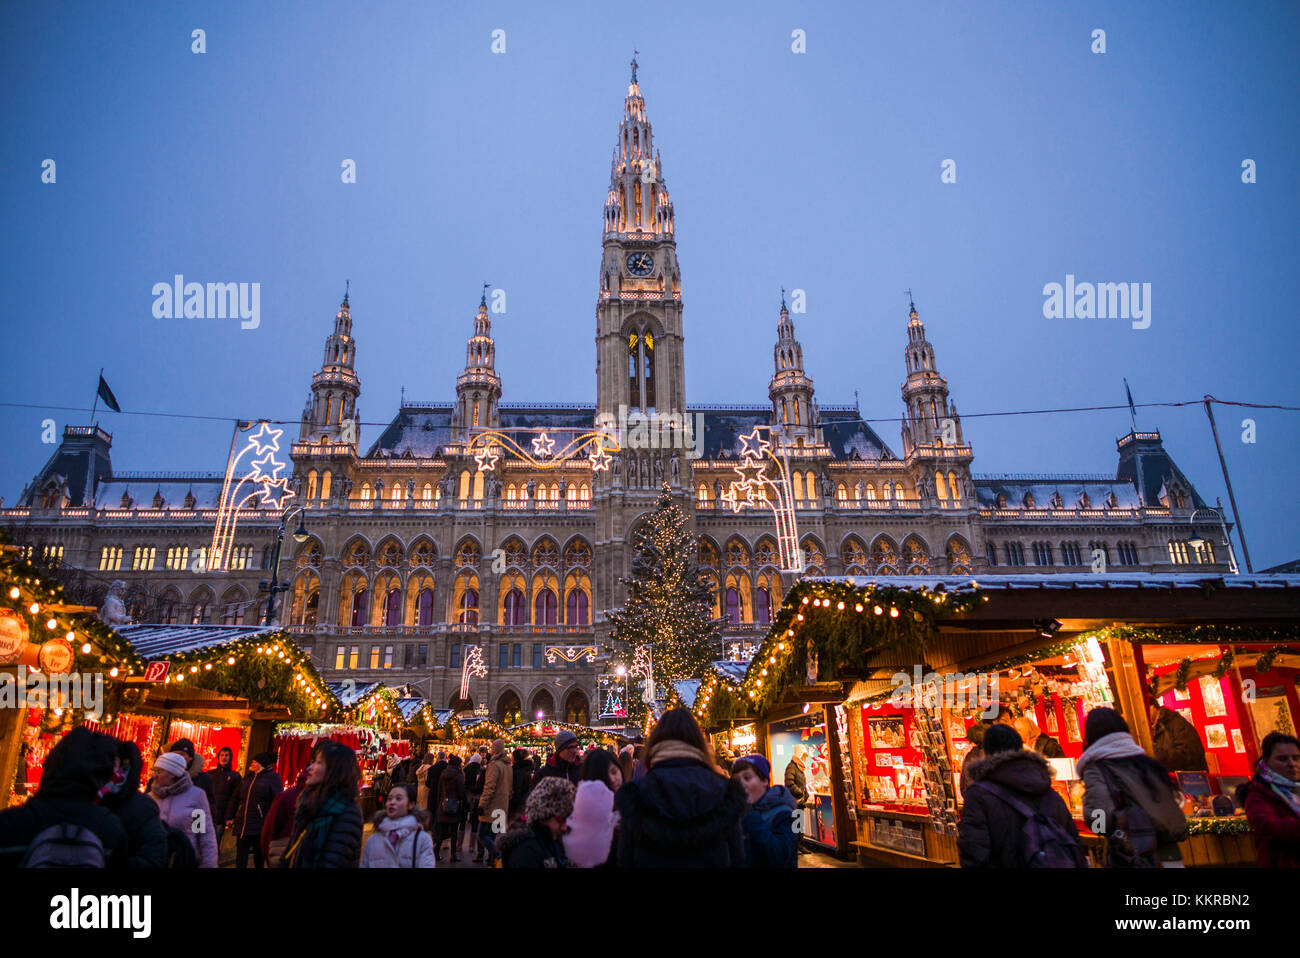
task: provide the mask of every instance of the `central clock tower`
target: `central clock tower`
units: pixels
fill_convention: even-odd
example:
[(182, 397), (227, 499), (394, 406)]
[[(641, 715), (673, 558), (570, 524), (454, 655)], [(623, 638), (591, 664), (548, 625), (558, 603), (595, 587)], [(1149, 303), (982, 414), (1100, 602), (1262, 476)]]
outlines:
[(652, 132), (637, 78), (637, 64), (634, 60), (612, 165), (605, 208), (597, 313), (597, 413), (617, 418), (635, 411), (665, 415), (685, 412), (684, 351), (680, 274), (676, 255), (673, 209), (665, 182), (661, 158), (653, 147)]

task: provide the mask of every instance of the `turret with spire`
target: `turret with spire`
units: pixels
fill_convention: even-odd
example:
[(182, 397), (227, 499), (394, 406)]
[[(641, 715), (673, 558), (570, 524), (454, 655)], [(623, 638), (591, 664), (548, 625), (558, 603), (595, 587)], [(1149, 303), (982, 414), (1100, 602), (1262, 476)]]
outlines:
[[(927, 341), (924, 328), (909, 289), (908, 341), (905, 352), (906, 379), (902, 386), (902, 397), (905, 408), (902, 436), (905, 455), (911, 455), (918, 446), (962, 445), (963, 441), (961, 423), (954, 404), (949, 399), (947, 383), (938, 373), (933, 346)], [(945, 420), (951, 420), (952, 424), (945, 439)]]
[[(333, 332), (326, 338), (322, 366), (313, 376), (311, 394), (304, 410), (300, 433), (300, 440), (315, 442), (341, 442), (346, 436), (355, 447), (358, 432), (354, 425), (357, 417), (356, 404), (360, 390), (360, 382), (355, 372), (356, 344), (352, 336), (352, 318), (350, 312), (350, 281), (334, 320)], [(353, 423), (346, 429), (343, 424), (348, 419)]]
[(474, 331), (467, 341), (466, 364), (456, 383), (457, 402), (452, 415), (452, 432), (463, 441), (470, 440), (473, 428), (500, 428), (499, 404), (502, 392), (501, 378), (495, 369), (495, 343), (491, 336), (491, 327), (486, 296), (488, 286), (486, 282), (474, 322)]
[(774, 349), (774, 373), (769, 386), (769, 394), (772, 404), (772, 423), (783, 428), (790, 442), (796, 445), (817, 445), (821, 441), (818, 427), (819, 415), (814, 396), (814, 383), (805, 373), (801, 345), (795, 336), (782, 287), (777, 339)]

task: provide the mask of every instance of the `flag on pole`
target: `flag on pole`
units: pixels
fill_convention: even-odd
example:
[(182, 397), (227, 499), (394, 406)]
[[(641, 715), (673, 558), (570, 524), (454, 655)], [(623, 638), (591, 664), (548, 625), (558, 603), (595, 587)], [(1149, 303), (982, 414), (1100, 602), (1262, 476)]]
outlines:
[(113, 393), (101, 374), (99, 380), (97, 394), (98, 398), (103, 400), (106, 406), (116, 412), (121, 412), (120, 407)]
[(1133, 424), (1134, 429), (1136, 429), (1135, 422), (1136, 411), (1134, 401), (1126, 378), (1124, 378), (1127, 400), (1131, 415), (1131, 421)]

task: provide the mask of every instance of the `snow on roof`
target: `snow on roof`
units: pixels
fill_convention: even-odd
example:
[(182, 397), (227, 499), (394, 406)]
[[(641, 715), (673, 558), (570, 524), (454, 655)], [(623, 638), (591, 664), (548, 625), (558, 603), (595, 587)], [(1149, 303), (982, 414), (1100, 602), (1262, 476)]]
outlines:
[(680, 681), (673, 683), (673, 688), (678, 697), (686, 708), (692, 708), (694, 704), (699, 688), (701, 684), (700, 680), (691, 679)]
[(227, 645), (233, 642), (258, 636), (275, 634), (279, 631), (278, 627), (249, 626), (245, 625), (177, 625), (143, 624), (121, 627), (116, 630), (142, 658), (151, 659)]
[(353, 707), (377, 690), (382, 687), (382, 683), (375, 682), (360, 686), (350, 680), (345, 682), (329, 683), (328, 687), (345, 709)]
[[(162, 508), (184, 509), (187, 495), (192, 493), (195, 499), (194, 509), (217, 509), (224, 477), (207, 478), (206, 474), (192, 478), (160, 480), (142, 472), (139, 478), (122, 479), (116, 475), (112, 481), (101, 482), (96, 491), (95, 508), (109, 510), (121, 510), (124, 492), (132, 501), (128, 508), (135, 510), (153, 510), (155, 494), (162, 494)], [(255, 500), (244, 508), (256, 508), (259, 500)]]
[(916, 589), (954, 591), (975, 586), (984, 591), (1000, 590), (1137, 589), (1203, 589), (1207, 583), (1226, 588), (1300, 588), (1300, 575), (1220, 575), (1200, 573), (1166, 573), (1133, 572), (1097, 574), (1086, 573), (1072, 574), (1038, 573), (1012, 574), (985, 574), (970, 576), (865, 576), (805, 577), (802, 582), (831, 582), (851, 584), (856, 587), (876, 585)]

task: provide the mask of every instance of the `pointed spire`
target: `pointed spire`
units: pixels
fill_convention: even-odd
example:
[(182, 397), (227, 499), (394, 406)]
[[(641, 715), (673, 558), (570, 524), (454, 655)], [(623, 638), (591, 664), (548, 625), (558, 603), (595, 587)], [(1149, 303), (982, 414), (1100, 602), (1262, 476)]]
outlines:
[(784, 293), (784, 288), (782, 285), (781, 290), (781, 313), (786, 315), (787, 309)]
[(341, 306), (344, 308), (349, 308), (350, 280), (345, 280), (345, 295), (342, 301)]
[(630, 82), (635, 85), (638, 81), (637, 76), (638, 63), (635, 56), (640, 52), (634, 49), (634, 55), (630, 64), (631, 68), (631, 77)]
[(483, 286), (483, 291), (480, 303), (480, 307), (486, 307), (486, 293), (488, 289), (490, 284), (484, 281)]

